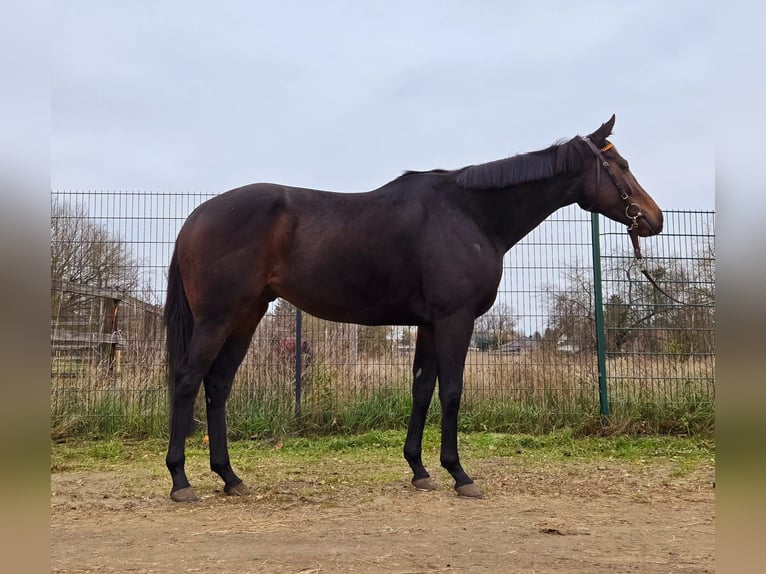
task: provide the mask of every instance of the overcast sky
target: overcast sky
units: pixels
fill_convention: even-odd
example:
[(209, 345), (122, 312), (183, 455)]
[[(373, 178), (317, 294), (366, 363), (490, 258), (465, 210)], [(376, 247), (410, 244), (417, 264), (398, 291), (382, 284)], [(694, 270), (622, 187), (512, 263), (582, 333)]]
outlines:
[(713, 85), (711, 75), (712, 10), (709, 2), (539, 2), (463, 1), (182, 2), (71, 0), (53, 4), (51, 186), (58, 190), (124, 190), (217, 192), (260, 180), (342, 191), (363, 191), (380, 186), (407, 169), (455, 168), (545, 147), (560, 138), (588, 134), (615, 112), (617, 120), (613, 139), (644, 187), (666, 209), (714, 209)]

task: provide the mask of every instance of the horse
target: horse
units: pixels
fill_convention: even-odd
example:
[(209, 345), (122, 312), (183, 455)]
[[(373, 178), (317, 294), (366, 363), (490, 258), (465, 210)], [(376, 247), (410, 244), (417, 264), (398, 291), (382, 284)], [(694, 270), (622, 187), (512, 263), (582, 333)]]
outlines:
[(624, 224), (637, 250), (639, 238), (662, 232), (663, 213), (630, 172), (628, 164), (609, 140), (615, 120), (614, 114), (593, 133), (556, 142), (548, 148), (454, 170), (408, 171), (378, 189), (360, 193), (339, 193), (261, 182), (230, 190), (202, 203), (190, 214), (178, 234), (169, 268), (167, 301), (164, 311), (170, 405), (170, 436), (166, 464), (172, 478), (171, 499), (180, 503), (198, 500), (184, 470), (186, 438), (191, 427), (195, 397), (204, 382), (211, 469), (221, 477), (228, 495), (248, 495), (251, 491), (233, 470), (228, 451), (225, 407), (235, 374), (270, 303), (280, 296), (308, 314), (327, 320), (368, 325), (405, 325), (418, 327), (413, 365), (412, 407), (402, 454), (412, 470), (412, 485), (419, 490), (437, 489), (420, 456), (426, 415), (437, 383), (441, 413), (440, 465), (452, 476), (457, 496), (481, 498), (484, 494), (460, 465), (457, 434), (465, 361), (475, 320), (493, 306), (501, 277), (504, 254), (557, 209), (573, 203)]

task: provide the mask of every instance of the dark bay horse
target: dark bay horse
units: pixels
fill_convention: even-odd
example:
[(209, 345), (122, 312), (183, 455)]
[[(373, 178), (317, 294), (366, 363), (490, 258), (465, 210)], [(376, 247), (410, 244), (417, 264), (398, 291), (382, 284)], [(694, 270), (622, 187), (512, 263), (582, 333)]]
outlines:
[(628, 170), (628, 164), (608, 140), (615, 116), (586, 138), (578, 136), (545, 149), (451, 171), (408, 172), (378, 189), (364, 193), (335, 193), (263, 183), (237, 188), (207, 201), (195, 209), (180, 231), (169, 268), (169, 285), (165, 314), (171, 402), (171, 433), (166, 463), (172, 477), (171, 498), (176, 501), (197, 500), (184, 471), (186, 437), (192, 425), (193, 403), (203, 380), (205, 387), (211, 469), (223, 478), (225, 493), (239, 495), (250, 492), (229, 464), (225, 407), (234, 377), (269, 303), (278, 297), (321, 319), (370, 325), (414, 325), (418, 327), (413, 370), (413, 403), (404, 449), (417, 489), (430, 490), (436, 488), (421, 460), (421, 444), (426, 414), (438, 378), (441, 410), (441, 464), (453, 477), (458, 495), (481, 498), (481, 492), (461, 466), (458, 455), (457, 432), (465, 360), (475, 319), (487, 311), (495, 301), (505, 253), (554, 211), (571, 203), (628, 225), (631, 239), (660, 233), (663, 225), (662, 212)]

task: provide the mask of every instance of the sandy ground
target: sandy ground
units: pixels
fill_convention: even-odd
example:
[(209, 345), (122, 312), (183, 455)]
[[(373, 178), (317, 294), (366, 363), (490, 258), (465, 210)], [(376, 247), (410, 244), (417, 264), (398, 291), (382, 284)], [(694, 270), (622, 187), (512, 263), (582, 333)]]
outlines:
[(609, 461), (602, 464), (567, 461), (529, 467), (503, 459), (471, 461), (474, 478), (488, 496), (481, 500), (457, 498), (443, 475), (438, 476), (441, 490), (419, 493), (410, 486), (404, 469), (401, 478), (383, 483), (355, 483), (353, 468), (343, 470), (346, 475), (327, 484), (320, 478), (326, 469), (259, 487), (247, 498), (226, 497), (212, 476), (196, 488), (202, 501), (192, 504), (175, 504), (167, 496), (167, 477), (127, 466), (124, 472), (54, 472), (51, 481), (52, 572), (264, 572), (287, 573), (351, 572), (370, 573), (468, 572), (559, 573), (640, 573), (714, 572), (714, 468), (706, 464), (690, 473), (679, 472), (670, 462), (636, 464)]

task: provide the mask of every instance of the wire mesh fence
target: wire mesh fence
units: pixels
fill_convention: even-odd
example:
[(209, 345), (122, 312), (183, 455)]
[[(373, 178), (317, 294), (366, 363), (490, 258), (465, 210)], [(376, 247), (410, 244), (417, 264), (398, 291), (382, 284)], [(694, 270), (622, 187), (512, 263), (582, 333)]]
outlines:
[[(52, 425), (55, 433), (112, 432), (141, 435), (166, 433), (168, 413), (161, 317), (167, 267), (177, 233), (190, 211), (212, 195), (196, 193), (88, 192), (57, 191), (52, 193), (51, 244), (51, 395)], [(494, 308), (477, 320), (466, 366), (461, 424), (464, 429), (537, 430), (598, 420), (599, 394), (590, 215), (573, 206), (557, 212), (529, 234), (505, 256), (503, 277)], [(667, 212), (664, 233), (643, 242), (649, 270), (675, 302), (656, 290), (638, 272), (624, 227), (602, 218), (601, 252), (607, 379), (610, 405), (639, 425), (659, 410), (671, 428), (683, 430), (701, 406), (712, 406), (715, 379), (714, 300), (714, 216), (713, 212)], [(407, 424), (416, 328), (407, 326), (373, 327), (334, 323), (303, 315), (301, 332), (296, 334), (296, 309), (278, 299), (261, 322), (235, 382), (228, 409), (230, 430), (235, 437), (284, 432), (295, 428), (354, 430)], [(296, 358), (302, 359), (296, 397)], [(204, 425), (204, 410), (199, 407), (196, 416)]]
[(715, 218), (714, 212), (675, 211), (665, 213), (665, 228), (662, 234), (645, 240), (643, 249), (647, 257), (646, 269), (660, 285), (661, 291), (653, 287), (640, 273), (640, 266), (620, 247), (624, 240), (624, 231), (611, 221), (605, 223), (605, 230), (601, 236), (604, 272), (604, 311), (607, 321), (605, 336), (609, 364), (609, 400), (616, 405), (641, 403), (686, 405), (686, 410), (679, 413), (682, 423), (692, 415), (689, 408), (704, 401), (711, 410), (715, 379)]

